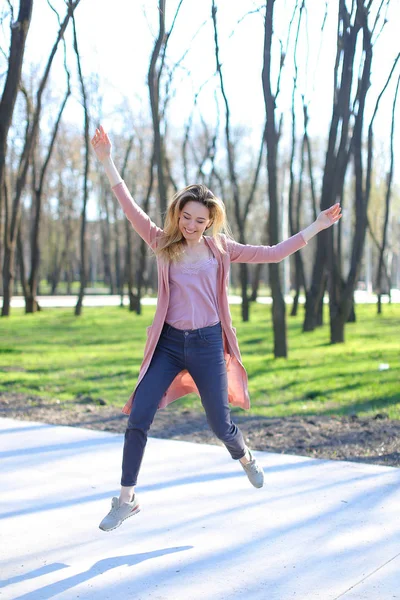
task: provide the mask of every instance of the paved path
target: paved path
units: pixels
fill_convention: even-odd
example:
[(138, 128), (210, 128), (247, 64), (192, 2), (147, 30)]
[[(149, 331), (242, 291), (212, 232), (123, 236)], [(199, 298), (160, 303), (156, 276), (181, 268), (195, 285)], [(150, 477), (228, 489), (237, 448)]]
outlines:
[(223, 447), (149, 438), (138, 492), (143, 511), (113, 532), (105, 533), (98, 530), (98, 523), (109, 509), (110, 497), (117, 492), (123, 435), (76, 428), (0, 419), (0, 449), (1, 479), (0, 516), (1, 600), (123, 600), (337, 600), (388, 600), (400, 597), (400, 469), (347, 462), (326, 461), (294, 456), (255, 452), (266, 473), (266, 486), (260, 490), (252, 489), (238, 462), (232, 461)]
[[(83, 306), (120, 306), (120, 295), (92, 294), (87, 294), (83, 300)], [(66, 296), (39, 296), (38, 300), (41, 307), (75, 307), (77, 300), (77, 296)], [(355, 291), (355, 303), (361, 303), (376, 304), (377, 300), (375, 295), (362, 291)], [(20, 296), (13, 296), (11, 303), (11, 308), (25, 308), (25, 303), (24, 298)], [(392, 292), (392, 303), (400, 303), (400, 290), (393, 289)], [(241, 304), (241, 296), (229, 295), (229, 304)], [(143, 298), (141, 302), (144, 305), (156, 305), (157, 301), (156, 298)], [(258, 297), (257, 302), (261, 304), (272, 304), (272, 297)], [(287, 304), (293, 303), (293, 297), (289, 295), (284, 298)], [(129, 301), (127, 295), (124, 298), (124, 305), (128, 305)], [(383, 295), (382, 302), (388, 303), (388, 297)], [(300, 302), (302, 305), (305, 301), (305, 297), (300, 297)], [(4, 300), (0, 296), (0, 308)], [(328, 298), (325, 298), (325, 302), (328, 303)]]

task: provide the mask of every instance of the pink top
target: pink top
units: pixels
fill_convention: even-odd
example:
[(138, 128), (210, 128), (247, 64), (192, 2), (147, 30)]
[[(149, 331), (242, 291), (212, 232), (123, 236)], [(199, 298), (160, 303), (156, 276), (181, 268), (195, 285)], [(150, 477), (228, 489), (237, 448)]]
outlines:
[[(242, 360), (235, 329), (232, 325), (227, 290), (231, 263), (277, 263), (306, 245), (303, 235), (299, 233), (273, 247), (240, 244), (221, 235), (221, 239), (225, 252), (221, 252), (212, 236), (205, 236), (205, 241), (218, 263), (217, 276), (217, 294), (219, 313), (223, 334), (224, 353), (226, 364), (228, 383), (228, 398), (231, 405), (250, 408), (250, 400), (248, 390), (248, 378)], [(135, 387), (123, 409), (124, 414), (129, 414), (133, 403), (136, 389), (149, 367), (164, 325), (170, 298), (169, 263), (157, 256), (158, 278), (158, 298), (156, 310), (152, 325), (147, 328), (147, 339), (144, 351), (144, 355)], [(113, 187), (113, 191), (134, 229), (152, 249), (156, 249), (162, 231), (138, 205), (133, 199), (123, 181)], [(159, 408), (163, 408), (173, 401), (191, 392), (200, 395), (196, 385), (189, 372), (186, 369), (179, 373), (164, 394), (159, 404)]]
[(167, 323), (178, 329), (196, 329), (213, 325), (220, 322), (217, 295), (217, 276), (218, 262), (209, 250), (210, 257), (194, 263), (187, 264), (180, 262), (169, 264), (169, 275), (170, 293), (168, 311), (165, 319)]

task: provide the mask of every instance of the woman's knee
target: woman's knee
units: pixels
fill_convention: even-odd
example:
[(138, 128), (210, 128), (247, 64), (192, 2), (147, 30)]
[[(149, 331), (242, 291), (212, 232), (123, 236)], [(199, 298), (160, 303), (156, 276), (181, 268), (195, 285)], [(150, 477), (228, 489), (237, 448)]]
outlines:
[(237, 428), (235, 424), (231, 422), (232, 423), (225, 423), (211, 424), (211, 428), (213, 432), (217, 438), (224, 442), (232, 440), (235, 436), (237, 432)]
[(130, 417), (128, 420), (126, 431), (139, 431), (145, 434), (148, 432), (151, 426), (153, 419), (147, 418), (140, 418), (140, 419), (133, 417), (132, 419), (130, 415)]

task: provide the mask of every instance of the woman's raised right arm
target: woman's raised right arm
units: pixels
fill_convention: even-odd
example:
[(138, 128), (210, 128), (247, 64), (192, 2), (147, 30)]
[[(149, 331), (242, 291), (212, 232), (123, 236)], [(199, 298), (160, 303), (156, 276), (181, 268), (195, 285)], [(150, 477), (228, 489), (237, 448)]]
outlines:
[(157, 237), (162, 233), (162, 229), (158, 227), (134, 200), (116, 168), (111, 155), (111, 143), (109, 137), (101, 125), (96, 131), (92, 139), (92, 145), (97, 157), (102, 164), (113, 191), (121, 206), (126, 216), (131, 223), (134, 229), (151, 248), (155, 249)]

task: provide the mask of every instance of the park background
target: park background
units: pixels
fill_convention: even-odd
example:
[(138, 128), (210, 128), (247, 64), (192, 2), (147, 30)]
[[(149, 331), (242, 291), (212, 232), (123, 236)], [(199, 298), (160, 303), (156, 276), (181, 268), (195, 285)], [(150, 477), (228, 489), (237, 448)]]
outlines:
[[(263, 418), (333, 419), (347, 427), (361, 417), (364, 430), (397, 425), (400, 404), (399, 359), (400, 216), (398, 111), (399, 57), (398, 33), (399, 5), (393, 1), (322, 2), (315, 0), (256, 3), (252, 1), (164, 2), (95, 1), (22, 0), (1, 5), (0, 247), (2, 304), (0, 398), (5, 413), (31, 418), (35, 407), (49, 406), (64, 417), (82, 406), (89, 412), (115, 406), (118, 411), (134, 386), (143, 352), (146, 328), (151, 322), (157, 290), (155, 259), (127, 223), (90, 148), (89, 140), (99, 122), (110, 132), (116, 162), (136, 200), (160, 226), (174, 191), (193, 181), (202, 181), (224, 200), (234, 237), (242, 243), (272, 245), (309, 224), (319, 211), (340, 200), (344, 216), (338, 225), (310, 242), (304, 250), (279, 265), (232, 265), (231, 278), (232, 314), (249, 379), (253, 415)], [(383, 445), (356, 444), (356, 453), (386, 458), (390, 465), (398, 459), (396, 440), (381, 429)], [(186, 397), (173, 408), (186, 420), (201, 409), (195, 397)], [(103, 308), (88, 307), (88, 299), (101, 295), (104, 304), (114, 304)], [(50, 307), (62, 304), (61, 296), (73, 297), (72, 309)], [(305, 437), (303, 452), (312, 452), (313, 433)], [(256, 443), (266, 448), (265, 433)]]

